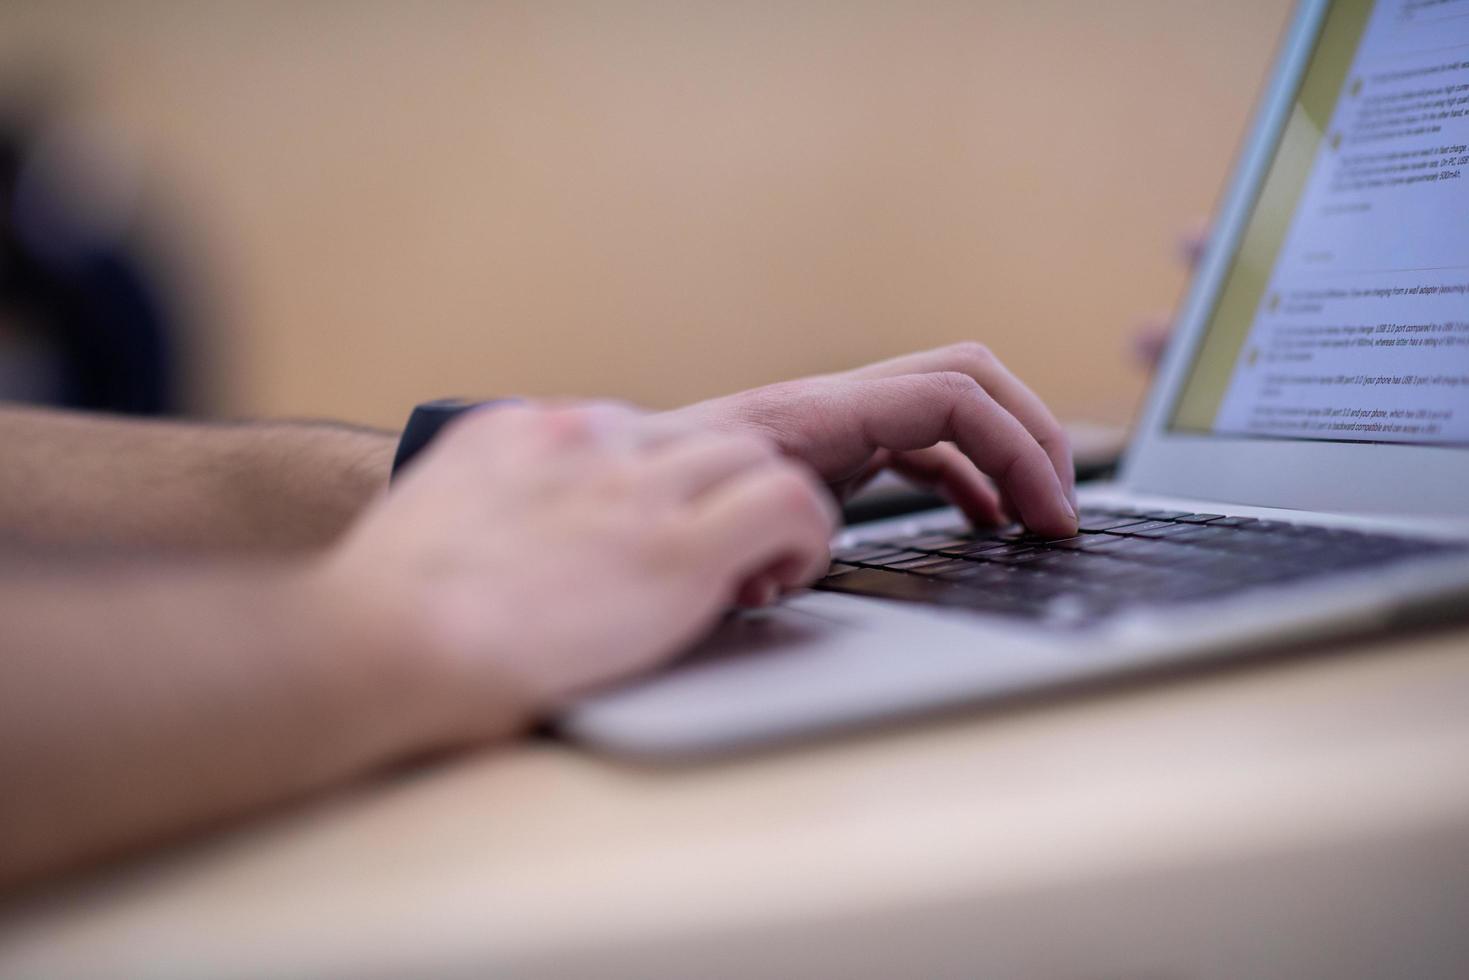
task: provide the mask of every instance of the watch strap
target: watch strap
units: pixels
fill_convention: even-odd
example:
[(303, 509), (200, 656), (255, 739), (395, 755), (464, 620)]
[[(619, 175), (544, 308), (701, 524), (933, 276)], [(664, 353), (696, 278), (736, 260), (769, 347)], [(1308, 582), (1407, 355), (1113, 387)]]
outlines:
[(412, 411), (398, 444), (392, 466), (391, 475), (395, 479), (411, 461), (428, 446), (445, 426), (458, 417), (470, 411), (493, 405), (514, 402), (518, 399), (471, 400), (455, 398), (445, 398), (418, 404)]

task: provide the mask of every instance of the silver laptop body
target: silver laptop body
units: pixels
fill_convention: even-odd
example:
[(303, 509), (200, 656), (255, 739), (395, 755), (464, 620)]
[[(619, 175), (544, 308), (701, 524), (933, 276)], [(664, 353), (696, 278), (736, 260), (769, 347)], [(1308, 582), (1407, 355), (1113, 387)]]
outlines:
[[(1469, 41), (1469, 18), (1436, 18), (1391, 0), (1308, 0), (1299, 6), (1180, 317), (1177, 330), (1115, 482), (1081, 490), (1082, 507), (1113, 512), (1215, 514), (1366, 532), (1443, 545), (1408, 558), (1186, 601), (1130, 605), (1079, 627), (964, 608), (823, 591), (803, 593), (768, 611), (734, 616), (697, 651), (662, 673), (586, 697), (556, 719), (560, 732), (604, 750), (648, 758), (698, 755), (1210, 658), (1222, 659), (1469, 608), (1469, 516), (1469, 178)], [(835, 550), (962, 529), (957, 513), (943, 510), (851, 528), (834, 543)]]

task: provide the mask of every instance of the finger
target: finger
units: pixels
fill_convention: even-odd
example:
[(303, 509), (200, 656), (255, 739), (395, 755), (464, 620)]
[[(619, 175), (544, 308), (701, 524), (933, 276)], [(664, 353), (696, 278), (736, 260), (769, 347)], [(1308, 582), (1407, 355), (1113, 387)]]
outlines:
[(749, 470), (713, 489), (696, 504), (693, 527), (699, 546), (715, 556), (720, 570), (740, 582), (757, 577), (761, 572), (783, 570), (785, 583), (792, 585), (815, 581), (829, 566), (829, 541), (837, 523), (837, 512), (829, 496), (813, 477), (792, 465), (783, 463)]
[(959, 508), (974, 525), (982, 527), (999, 526), (1010, 522), (999, 493), (991, 480), (979, 471), (972, 461), (951, 444), (943, 443), (929, 448), (892, 454), (890, 468), (914, 484), (940, 491), (949, 501)]
[(679, 499), (691, 499), (699, 496), (743, 471), (759, 466), (775, 464), (780, 458), (775, 447), (765, 440), (746, 434), (701, 434), (680, 440), (667, 442), (651, 454), (645, 472), (654, 485), (667, 488)]
[(774, 588), (774, 592), (766, 602), (773, 601), (783, 593), (807, 586), (825, 576), (830, 568), (830, 555), (828, 546), (823, 546), (820, 552), (820, 559), (814, 568), (801, 558), (793, 556), (781, 560), (768, 570), (765, 577)]
[(866, 463), (855, 474), (828, 485), (838, 500), (844, 502), (860, 491), (885, 470), (889, 468), (891, 454), (886, 450), (880, 450), (870, 455)]
[[(755, 609), (771, 605), (785, 593), (807, 585), (809, 581), (801, 579), (805, 571), (797, 562), (785, 561), (744, 582), (737, 593), (735, 601), (738, 606)], [(818, 577), (824, 576), (827, 569), (823, 569)]]
[(743, 583), (740, 587), (735, 599), (736, 604), (744, 608), (760, 608), (772, 604), (779, 596), (781, 589), (780, 583), (772, 573), (765, 572)]
[(1032, 434), (970, 376), (955, 372), (863, 380), (851, 380), (832, 384), (824, 406), (837, 425), (858, 428), (872, 449), (885, 448), (898, 451), (925, 449), (940, 442), (952, 441), (979, 469), (994, 479), (1027, 526), (1041, 535), (1068, 536), (1075, 533), (1077, 516), (1050, 458)]
[(1073, 508), (1075, 504), (1075, 471), (1069, 439), (1063, 428), (1042, 400), (982, 344), (969, 342), (903, 356), (848, 372), (847, 377), (866, 379), (952, 371), (962, 373), (973, 379), (1028, 430), (1048, 456)]

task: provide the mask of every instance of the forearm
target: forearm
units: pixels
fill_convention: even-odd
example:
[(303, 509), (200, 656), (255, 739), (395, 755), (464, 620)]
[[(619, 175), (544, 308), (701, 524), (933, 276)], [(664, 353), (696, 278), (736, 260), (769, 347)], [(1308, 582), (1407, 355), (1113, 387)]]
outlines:
[[(305, 567), (269, 567), (166, 571), (121, 568), (65, 577), (0, 577), (0, 819), (0, 887), (155, 841), (309, 792), (404, 757), (461, 741), (470, 712), (436, 668), (428, 632), (389, 601), (364, 601), (326, 589)], [(472, 711), (475, 735), (511, 732), (523, 717), (507, 705), (497, 719), (495, 704)]]
[(335, 540), (367, 503), (385, 488), (396, 438), (390, 434), (326, 423), (180, 423), (0, 407), (0, 549), (79, 552), (98, 551), (202, 554), (227, 552), (265, 554), (316, 548)]

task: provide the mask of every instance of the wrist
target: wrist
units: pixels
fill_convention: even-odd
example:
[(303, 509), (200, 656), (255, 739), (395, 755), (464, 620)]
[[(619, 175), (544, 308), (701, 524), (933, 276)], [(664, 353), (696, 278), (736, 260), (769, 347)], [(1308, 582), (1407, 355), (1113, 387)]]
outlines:
[(218, 464), (214, 472), (219, 485), (216, 493), (241, 548), (252, 552), (285, 554), (319, 549), (334, 543), (387, 487), (394, 442), (392, 434), (328, 423), (289, 422), (241, 425), (225, 439), (214, 439), (211, 431), (206, 433)]
[[(320, 441), (319, 458), (314, 451), (308, 454), (308, 478), (314, 476), (320, 494), (316, 497), (317, 519), (322, 545), (338, 539), (372, 503), (388, 489), (396, 437), (390, 433), (329, 424), (314, 434)], [(312, 465), (317, 458), (325, 465)]]
[(397, 746), (397, 754), (431, 751), (513, 735), (529, 726), (537, 715), (534, 700), (503, 679), (486, 679), (487, 651), (468, 649), (464, 637), (456, 634), (452, 617), (446, 617), (429, 583), (404, 584), (407, 577), (360, 569), (351, 556), (334, 553), (312, 562), (307, 570), (307, 591), (313, 595), (322, 620), (337, 632), (330, 645), (346, 654), (345, 672), (359, 674), (345, 682), (356, 689), (349, 697), (368, 708), (369, 716), (392, 723), (378, 726)]

